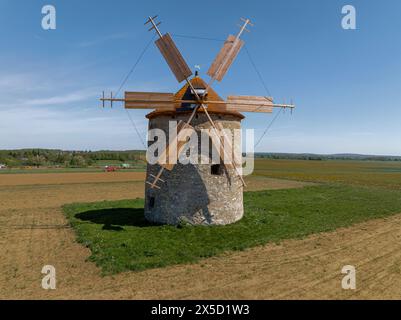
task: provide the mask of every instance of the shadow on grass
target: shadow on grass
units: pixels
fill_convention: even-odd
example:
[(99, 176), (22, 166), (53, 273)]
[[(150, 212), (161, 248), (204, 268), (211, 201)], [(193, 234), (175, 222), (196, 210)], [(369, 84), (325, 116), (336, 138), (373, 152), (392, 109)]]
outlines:
[(75, 215), (76, 218), (83, 221), (89, 221), (96, 224), (103, 224), (103, 230), (122, 231), (124, 226), (145, 227), (157, 226), (157, 224), (152, 223), (146, 220), (144, 216), (144, 208), (111, 208), (109, 209), (105, 209), (93, 210), (79, 213)]

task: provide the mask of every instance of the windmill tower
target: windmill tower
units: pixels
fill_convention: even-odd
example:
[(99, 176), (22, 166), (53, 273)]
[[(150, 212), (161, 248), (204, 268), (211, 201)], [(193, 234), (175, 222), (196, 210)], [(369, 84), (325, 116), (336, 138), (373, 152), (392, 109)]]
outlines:
[[(156, 17), (150, 17), (145, 24), (151, 24), (149, 31), (155, 30), (159, 38), (155, 43), (179, 83), (185, 80), (185, 84), (177, 93), (133, 92), (125, 92), (125, 99), (101, 98), (103, 102), (123, 101), (126, 109), (156, 109), (146, 116), (149, 121), (149, 130), (158, 129), (163, 131), (168, 141), (167, 146), (158, 153), (157, 163), (148, 163), (145, 187), (145, 217), (152, 222), (171, 224), (179, 224), (182, 220), (192, 224), (221, 225), (233, 223), (243, 218), (243, 189), (245, 183), (242, 177), (242, 167), (241, 151), (237, 141), (232, 138), (241, 127), (241, 120), (245, 118), (240, 112), (256, 112), (271, 113), (274, 107), (283, 108), (294, 108), (294, 105), (274, 104), (272, 97), (254, 96), (228, 96), (225, 101), (210, 87), (215, 80), (221, 81), (244, 44), (241, 36), (248, 25), (252, 26), (249, 19), (241, 19), (243, 22), (237, 35), (229, 35), (222, 48), (207, 73), (210, 77), (208, 84), (197, 75), (194, 76), (168, 33), (163, 35), (157, 27), (161, 24), (155, 22)], [(188, 141), (188, 132), (202, 132), (208, 132), (211, 148), (220, 151), (218, 161), (209, 161), (211, 157), (209, 147), (206, 154), (202, 151), (201, 138), (195, 147), (200, 155), (196, 163), (183, 164), (176, 161), (183, 153), (194, 152), (185, 147)], [(171, 131), (171, 122), (176, 123), (176, 131)]]

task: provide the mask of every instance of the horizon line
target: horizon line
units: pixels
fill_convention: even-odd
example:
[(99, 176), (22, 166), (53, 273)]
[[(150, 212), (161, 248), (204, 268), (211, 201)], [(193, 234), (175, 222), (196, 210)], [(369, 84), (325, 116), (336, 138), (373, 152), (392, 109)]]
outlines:
[[(352, 156), (375, 157), (388, 157), (401, 158), (401, 155), (379, 154), (370, 154), (346, 152), (334, 153), (325, 153), (303, 152), (278, 152), (258, 151), (253, 154), (272, 154), (287, 155), (304, 155), (327, 156)], [(6, 149), (0, 149), (0, 152), (5, 151), (11, 151), (34, 150), (47, 150), (51, 151), (74, 152), (100, 152), (104, 151), (113, 152), (134, 152), (132, 151), (141, 152), (146, 152), (146, 149), (95, 149), (97, 150), (91, 149), (66, 149), (50, 148), (46, 148), (26, 147), (28, 148)]]

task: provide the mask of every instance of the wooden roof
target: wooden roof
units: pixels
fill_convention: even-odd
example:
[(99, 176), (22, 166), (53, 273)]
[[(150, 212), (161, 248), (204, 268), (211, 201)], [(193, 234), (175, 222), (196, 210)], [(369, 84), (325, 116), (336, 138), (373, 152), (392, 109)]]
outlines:
[[(175, 111), (157, 110), (157, 109), (150, 113), (145, 116), (150, 119), (160, 115), (175, 115), (184, 113), (188, 113), (193, 112), (189, 104), (182, 103), (184, 104), (177, 105)], [(236, 111), (231, 111), (227, 110), (225, 104), (208, 104), (208, 112), (212, 114), (219, 114), (232, 115), (237, 117), (241, 119), (245, 118), (242, 114)], [(176, 100), (193, 100), (195, 99), (187, 82), (174, 96)], [(202, 79), (198, 76), (194, 76), (190, 81), (192, 85), (196, 89), (206, 89), (207, 83)], [(209, 88), (207, 96), (204, 102), (211, 101), (225, 101), (211, 88)], [(201, 107), (198, 112), (204, 112)]]

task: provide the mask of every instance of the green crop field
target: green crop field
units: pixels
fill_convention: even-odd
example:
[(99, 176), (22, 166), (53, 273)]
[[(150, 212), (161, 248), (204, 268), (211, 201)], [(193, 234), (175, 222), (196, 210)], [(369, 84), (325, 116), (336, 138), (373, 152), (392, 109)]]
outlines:
[(254, 175), (304, 181), (328, 183), (339, 183), (368, 186), (379, 186), (394, 189), (401, 189), (401, 161), (335, 161), (331, 160), (327, 161), (286, 160), (276, 160), (256, 159)]

